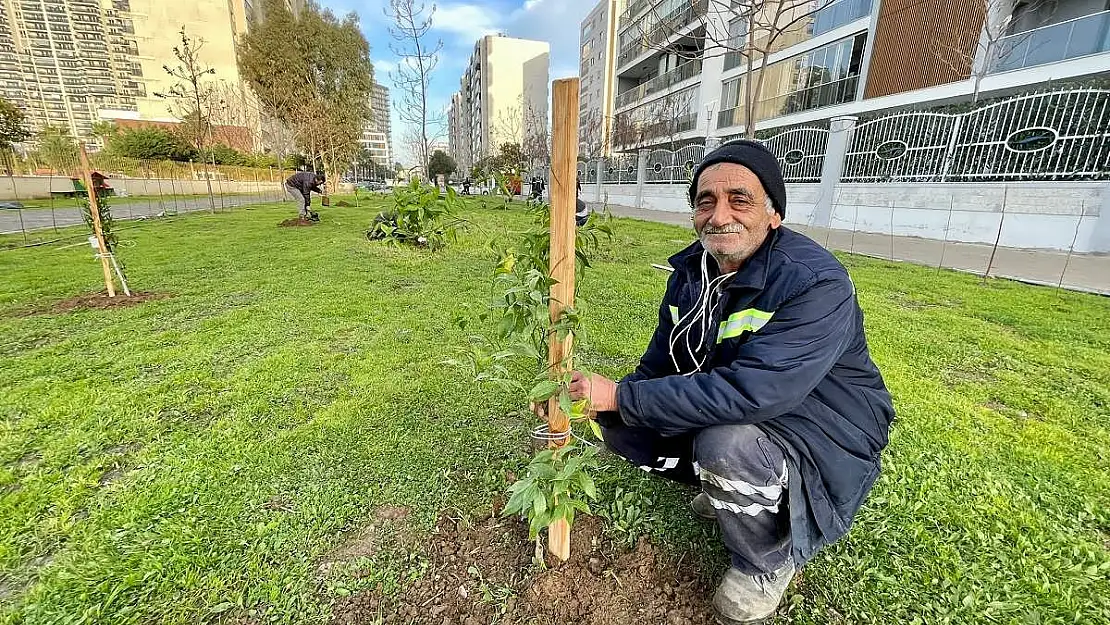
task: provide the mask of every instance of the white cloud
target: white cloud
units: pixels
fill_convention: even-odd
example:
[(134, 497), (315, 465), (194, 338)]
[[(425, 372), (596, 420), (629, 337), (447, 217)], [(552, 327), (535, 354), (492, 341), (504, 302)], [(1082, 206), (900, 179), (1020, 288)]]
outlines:
[(496, 14), (489, 8), (481, 5), (465, 4), (444, 4), (438, 6), (433, 17), (432, 29), (456, 35), (459, 44), (471, 45), (479, 38), (485, 35), (500, 32), (499, 23), (495, 20)]
[(396, 71), (397, 65), (395, 62), (388, 60), (381, 59), (373, 61), (375, 72), (377, 76), (384, 76), (391, 72)]

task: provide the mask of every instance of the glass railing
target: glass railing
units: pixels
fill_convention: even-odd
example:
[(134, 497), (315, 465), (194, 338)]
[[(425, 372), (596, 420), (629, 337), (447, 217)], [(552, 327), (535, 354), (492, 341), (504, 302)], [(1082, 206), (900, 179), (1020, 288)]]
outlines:
[(702, 65), (700, 60), (692, 60), (679, 66), (636, 87), (618, 95), (616, 102), (618, 108), (625, 106), (642, 99), (649, 95), (666, 89), (676, 84), (700, 74)]
[[(782, 95), (761, 99), (755, 106), (754, 122), (808, 110), (849, 102), (855, 99), (858, 83), (858, 76), (851, 76), (843, 79)], [(721, 110), (718, 115), (717, 124), (718, 129), (745, 124), (745, 106), (741, 105), (736, 107)]]
[(990, 69), (991, 73), (1003, 72), (1056, 62), (1104, 52), (1110, 52), (1110, 11), (1105, 11), (1007, 36), (995, 42)]
[(872, 9), (872, 0), (838, 0), (823, 7), (814, 14), (810, 34), (816, 36), (833, 30), (839, 27), (869, 15)]
[(683, 28), (706, 14), (708, 7), (708, 0), (701, 0), (691, 5), (682, 5), (655, 23), (652, 28), (641, 37), (622, 47), (619, 53), (617, 64), (618, 68), (628, 63), (646, 51), (666, 40)]
[(620, 17), (618, 23), (618, 29), (624, 29), (634, 18), (638, 17), (640, 13), (659, 0), (637, 0), (630, 4), (628, 8)]
[(664, 120), (653, 123), (645, 124), (640, 128), (639, 137), (641, 141), (646, 141), (663, 137), (670, 137), (678, 134), (696, 129), (697, 125), (697, 113), (689, 113), (680, 116), (672, 120)]
[[(838, 0), (825, 6), (800, 22), (784, 31), (777, 37), (769, 52), (773, 53), (778, 52), (855, 21), (869, 15), (872, 9), (872, 0)], [(733, 49), (725, 55), (724, 66), (725, 71), (738, 67), (745, 62), (744, 53), (738, 49), (745, 42), (741, 40), (730, 45)], [(762, 39), (757, 48), (768, 47)], [(754, 64), (758, 66), (758, 58)]]

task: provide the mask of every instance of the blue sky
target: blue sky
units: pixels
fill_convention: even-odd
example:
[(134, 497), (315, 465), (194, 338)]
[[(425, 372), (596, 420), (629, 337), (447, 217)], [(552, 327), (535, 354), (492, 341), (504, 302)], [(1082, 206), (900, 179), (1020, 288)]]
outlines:
[[(458, 88), (459, 81), (477, 39), (486, 34), (503, 33), (508, 36), (546, 41), (551, 45), (550, 79), (576, 76), (578, 72), (579, 25), (595, 4), (597, 0), (489, 0), (465, 2), (437, 2), (431, 35), (443, 41), (443, 51), (432, 81), (432, 102), (437, 109), (446, 110), (451, 96)], [(359, 16), (362, 29), (370, 45), (378, 80), (390, 88), (393, 102), (392, 129), (394, 150), (403, 161), (410, 157), (400, 149), (399, 142), (404, 133), (397, 116), (396, 105), (399, 95), (394, 88), (390, 75), (398, 60), (390, 48), (389, 19), (384, 12), (389, 0), (319, 0), (320, 4), (340, 15), (353, 11)]]

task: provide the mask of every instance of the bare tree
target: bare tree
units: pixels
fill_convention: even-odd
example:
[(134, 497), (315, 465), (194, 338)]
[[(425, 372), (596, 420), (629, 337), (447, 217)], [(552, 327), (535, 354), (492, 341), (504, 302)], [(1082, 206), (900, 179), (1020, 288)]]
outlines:
[[(835, 0), (735, 0), (728, 6), (708, 0), (694, 0), (688, 4), (684, 3), (663, 16), (658, 8), (669, 3), (656, 4), (633, 26), (632, 31), (638, 33), (642, 49), (663, 50), (687, 61), (722, 56), (731, 56), (740, 60), (747, 66), (743, 76), (742, 115), (745, 137), (754, 138), (756, 117), (755, 104), (760, 101), (769, 55), (797, 42), (816, 13)], [(681, 31), (686, 41), (693, 40), (693, 44), (665, 44)], [(695, 22), (696, 27), (687, 31), (691, 22)]]
[(1031, 0), (1026, 2), (1010, 0), (973, 0), (974, 13), (982, 15), (983, 23), (982, 33), (972, 32), (968, 29), (951, 29), (936, 44), (935, 54), (939, 60), (959, 75), (969, 75), (973, 81), (972, 104), (979, 102), (982, 79), (999, 64), (1016, 52), (1023, 49), (1022, 44), (1028, 41), (1029, 32), (1014, 34), (1013, 29), (1024, 21), (1032, 21), (1026, 30), (1034, 28), (1049, 17), (1056, 7), (1056, 3), (1050, 0)]
[(523, 161), (521, 164), (523, 168), (546, 167), (550, 164), (551, 153), (549, 123), (547, 115), (532, 102), (526, 104), (522, 94), (515, 105), (504, 108), (499, 112), (492, 129), (491, 144), (498, 146), (509, 143), (518, 144)]
[(438, 130), (443, 126), (443, 116), (430, 105), (430, 81), (439, 61), (439, 54), (443, 47), (443, 40), (429, 41), (429, 34), (436, 9), (435, 3), (428, 7), (422, 2), (414, 0), (391, 0), (386, 14), (394, 21), (389, 30), (395, 42), (389, 46), (399, 58), (396, 71), (390, 73), (394, 84), (402, 93), (399, 115), (402, 121), (416, 128), (412, 137), (406, 135), (406, 143), (416, 149), (413, 153), (422, 167), (427, 167), (429, 160), (431, 143), (442, 133)]
[(524, 108), (524, 135), (522, 143), (522, 151), (533, 167), (540, 166), (546, 169), (551, 165), (551, 134), (547, 115), (530, 103)]
[(216, 74), (215, 70), (200, 61), (200, 53), (204, 40), (189, 38), (183, 25), (180, 31), (181, 44), (173, 48), (174, 55), (178, 61), (178, 65), (172, 68), (167, 65), (163, 66), (165, 72), (178, 81), (166, 91), (154, 95), (171, 101), (171, 113), (181, 120), (179, 127), (182, 134), (200, 154), (203, 163), (211, 212), (215, 211), (214, 197), (207, 160), (203, 156), (207, 140), (211, 135), (210, 113), (215, 89), (204, 77)]
[(604, 155), (606, 146), (606, 121), (603, 115), (595, 110), (591, 110), (582, 115), (579, 126), (579, 147), (580, 157), (589, 160), (599, 158)]

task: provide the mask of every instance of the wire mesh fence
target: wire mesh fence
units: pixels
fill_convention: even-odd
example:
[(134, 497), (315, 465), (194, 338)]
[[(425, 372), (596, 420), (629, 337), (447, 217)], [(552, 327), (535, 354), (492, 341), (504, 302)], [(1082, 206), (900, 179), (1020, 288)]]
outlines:
[[(118, 157), (101, 153), (89, 155), (95, 179), (102, 181), (114, 219), (123, 221), (164, 217), (196, 211), (221, 212), (255, 204), (285, 200), (284, 180), (294, 172), (290, 169), (241, 167), (188, 162), (150, 161)], [(84, 224), (81, 199), (86, 193), (76, 153), (60, 152), (46, 158), (39, 156), (15, 160), (0, 179), (0, 235), (5, 235), (5, 245), (28, 245), (59, 238), (62, 233), (78, 239), (82, 232), (62, 232), (65, 228)]]

